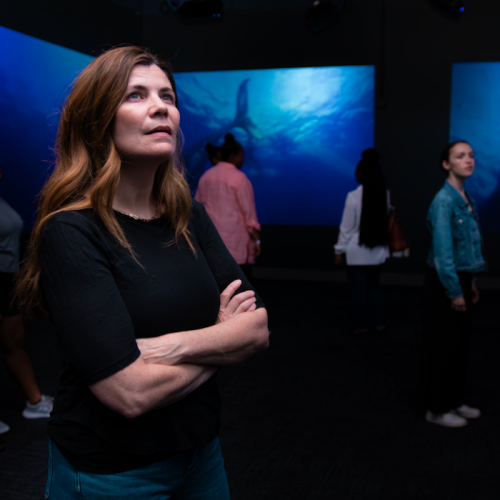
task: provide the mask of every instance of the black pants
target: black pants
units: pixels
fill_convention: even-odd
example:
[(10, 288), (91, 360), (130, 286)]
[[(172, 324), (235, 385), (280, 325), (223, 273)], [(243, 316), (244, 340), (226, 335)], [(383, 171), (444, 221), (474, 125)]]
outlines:
[(370, 322), (370, 306), (373, 312), (374, 326), (377, 327), (384, 326), (385, 322), (384, 317), (384, 302), (380, 287), (380, 276), (382, 265), (365, 266), (357, 265), (347, 265), (347, 271), (352, 298), (354, 305), (354, 325), (356, 329), (368, 329)]
[(17, 299), (15, 296), (15, 282), (14, 273), (8, 273), (0, 272), (0, 314), (4, 317), (11, 317), (20, 314), (18, 307)]
[(424, 285), (425, 289), (421, 358), (420, 387), (422, 402), (429, 411), (439, 414), (445, 413), (460, 406), (465, 403), (465, 389), (467, 369), (469, 362), (471, 335), (472, 283), (472, 274), (464, 272), (458, 273), (466, 304), (466, 312), (458, 312), (451, 308), (451, 300), (446, 297), (444, 288), (435, 270), (429, 270), (426, 276)]

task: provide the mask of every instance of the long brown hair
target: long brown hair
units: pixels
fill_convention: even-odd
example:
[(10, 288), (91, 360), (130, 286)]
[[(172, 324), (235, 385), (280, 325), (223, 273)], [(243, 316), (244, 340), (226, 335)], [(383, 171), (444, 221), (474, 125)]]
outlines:
[[(175, 104), (178, 108), (176, 88), (170, 65), (159, 59), (140, 47), (128, 46), (111, 49), (97, 58), (85, 68), (75, 81), (71, 92), (67, 99), (60, 119), (56, 144), (56, 166), (40, 194), (37, 217), (31, 235), (27, 255), (17, 279), (17, 291), (20, 296), (20, 304), (23, 311), (33, 311), (38, 316), (45, 315), (46, 309), (42, 296), (41, 283), (42, 262), (39, 255), (41, 238), (45, 225), (52, 216), (59, 212), (92, 208), (118, 242), (133, 255), (133, 251), (114, 215), (112, 203), (120, 177), (121, 160), (112, 138), (111, 129), (114, 116), (125, 95), (130, 75), (136, 65), (157, 65), (168, 77), (175, 95)], [(169, 219), (175, 231), (175, 242), (183, 236), (194, 253), (187, 229), (191, 204), (191, 194), (184, 176), (180, 141), (178, 135), (176, 152), (171, 159), (162, 163), (156, 171), (152, 193), (161, 209), (161, 215)]]

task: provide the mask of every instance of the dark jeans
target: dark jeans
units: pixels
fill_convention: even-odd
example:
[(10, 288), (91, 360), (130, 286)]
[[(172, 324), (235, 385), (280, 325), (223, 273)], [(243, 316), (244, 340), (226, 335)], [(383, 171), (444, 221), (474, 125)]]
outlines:
[(385, 326), (384, 302), (380, 287), (380, 274), (382, 265), (362, 266), (348, 265), (347, 270), (352, 299), (354, 304), (354, 327), (357, 329), (367, 329), (370, 324), (370, 309), (372, 310), (374, 323), (374, 327), (381, 327)]
[(165, 500), (174, 498), (178, 500), (229, 500), (229, 490), (218, 438), (206, 444), (158, 462), (133, 470), (115, 474), (98, 474), (86, 472), (76, 469), (67, 461), (54, 443), (49, 439), (49, 453), (48, 476), (45, 494), (47, 500), (67, 500), (78, 499), (101, 500), (123, 499), (138, 500)]
[(465, 403), (465, 389), (467, 369), (469, 362), (471, 335), (472, 283), (472, 274), (464, 272), (458, 273), (466, 304), (466, 312), (458, 312), (451, 308), (451, 300), (446, 297), (445, 290), (435, 270), (429, 270), (426, 276), (424, 285), (425, 289), (421, 357), (420, 389), (421, 403), (430, 411), (437, 414), (445, 413), (460, 406)]

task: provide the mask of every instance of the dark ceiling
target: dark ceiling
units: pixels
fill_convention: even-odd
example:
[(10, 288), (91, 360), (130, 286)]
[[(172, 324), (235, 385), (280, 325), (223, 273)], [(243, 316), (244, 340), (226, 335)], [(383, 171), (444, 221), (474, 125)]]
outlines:
[[(312, 5), (313, 0), (223, 0), (225, 12), (241, 10), (261, 10), (272, 9), (299, 8), (303, 7), (305, 9)], [(160, 5), (166, 0), (110, 0), (116, 3), (143, 15), (160, 15)], [(386, 0), (344, 0), (347, 2), (380, 2)], [(407, 2), (416, 0), (387, 0), (394, 2)]]

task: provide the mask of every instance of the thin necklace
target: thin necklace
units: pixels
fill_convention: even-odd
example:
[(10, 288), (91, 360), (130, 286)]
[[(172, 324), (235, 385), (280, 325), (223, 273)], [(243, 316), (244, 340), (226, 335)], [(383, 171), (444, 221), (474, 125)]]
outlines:
[(141, 218), (133, 214), (122, 212), (122, 211), (115, 208), (112, 209), (135, 220), (146, 221), (151, 221), (157, 218), (158, 216), (158, 209), (159, 211), (158, 204), (155, 209), (154, 215), (150, 218)]

